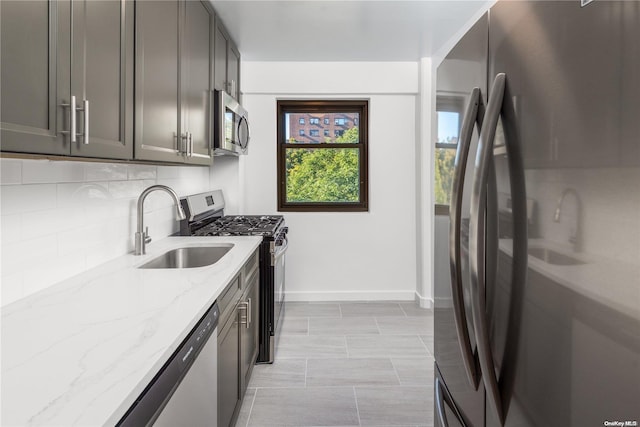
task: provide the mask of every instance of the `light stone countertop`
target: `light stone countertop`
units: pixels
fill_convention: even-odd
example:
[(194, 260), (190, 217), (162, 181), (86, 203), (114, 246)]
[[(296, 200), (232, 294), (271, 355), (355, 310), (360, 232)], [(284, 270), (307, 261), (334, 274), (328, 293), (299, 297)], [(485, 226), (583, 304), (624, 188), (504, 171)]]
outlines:
[[(560, 245), (541, 239), (529, 239), (529, 248), (539, 247), (551, 249), (562, 254), (581, 260), (585, 264), (569, 265), (553, 265), (530, 255), (528, 259), (528, 267), (549, 278), (555, 282), (569, 289), (617, 312), (622, 313), (634, 319), (640, 320), (640, 287), (638, 283), (640, 279), (640, 266), (613, 259), (586, 253), (573, 253)], [(512, 239), (500, 239), (499, 246), (504, 253), (511, 255), (512, 251)]]
[[(145, 256), (125, 255), (2, 308), (2, 358), (1, 379), (2, 413), (1, 424), (9, 426), (44, 425), (49, 426), (82, 426), (115, 425), (141, 392), (238, 272), (261, 242), (261, 237), (169, 237), (149, 245)], [(185, 269), (140, 269), (136, 267), (171, 249), (189, 246), (205, 246), (233, 243), (233, 248), (218, 262), (210, 266)]]

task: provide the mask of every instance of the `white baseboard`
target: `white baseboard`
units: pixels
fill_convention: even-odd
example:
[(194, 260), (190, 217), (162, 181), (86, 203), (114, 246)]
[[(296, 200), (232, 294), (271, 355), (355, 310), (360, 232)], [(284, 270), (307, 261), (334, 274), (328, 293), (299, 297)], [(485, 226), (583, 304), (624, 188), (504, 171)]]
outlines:
[(319, 292), (291, 291), (285, 293), (285, 300), (294, 302), (311, 301), (400, 301), (414, 301), (414, 291), (389, 291), (337, 291)]
[(429, 309), (434, 307), (434, 302), (432, 298), (428, 298), (421, 295), (416, 291), (414, 300), (416, 301), (421, 308)]

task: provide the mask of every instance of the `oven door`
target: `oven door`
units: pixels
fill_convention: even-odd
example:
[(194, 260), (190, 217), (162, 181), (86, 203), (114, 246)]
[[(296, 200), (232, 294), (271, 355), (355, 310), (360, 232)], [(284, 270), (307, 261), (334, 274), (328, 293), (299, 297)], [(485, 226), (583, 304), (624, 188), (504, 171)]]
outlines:
[(279, 336), (280, 322), (284, 311), (285, 289), (285, 255), (288, 248), (288, 241), (285, 228), (274, 241), (272, 245), (271, 256), (271, 267), (273, 272), (274, 284), (274, 309), (273, 328), (270, 346), (270, 359), (274, 358), (275, 342)]

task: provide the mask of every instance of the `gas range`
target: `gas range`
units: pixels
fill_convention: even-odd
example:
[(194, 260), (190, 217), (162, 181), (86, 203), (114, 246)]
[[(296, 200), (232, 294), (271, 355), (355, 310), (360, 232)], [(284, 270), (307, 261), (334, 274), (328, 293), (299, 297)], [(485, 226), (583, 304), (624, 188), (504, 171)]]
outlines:
[(225, 202), (221, 189), (216, 191), (201, 193), (181, 198), (180, 202), (187, 217), (180, 222), (180, 235), (185, 236), (262, 236), (262, 242), (259, 249), (260, 259), (259, 265), (260, 273), (260, 314), (258, 363), (273, 363), (277, 338), (276, 333), (279, 337), (279, 325), (284, 309), (285, 275), (285, 256), (288, 246), (287, 229), (283, 215), (224, 215)]

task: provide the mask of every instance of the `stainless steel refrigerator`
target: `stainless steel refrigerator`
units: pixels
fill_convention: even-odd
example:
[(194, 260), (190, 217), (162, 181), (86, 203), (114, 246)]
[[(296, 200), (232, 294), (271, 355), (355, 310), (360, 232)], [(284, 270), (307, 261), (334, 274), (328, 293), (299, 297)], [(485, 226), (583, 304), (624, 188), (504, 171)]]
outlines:
[(436, 257), (446, 253), (450, 265), (445, 274), (436, 274), (434, 287), (435, 315), (435, 425), (440, 426), (634, 426), (640, 424), (640, 1), (596, 1), (582, 5), (580, 1), (499, 1), (467, 33), (439, 66), (437, 76), (437, 109), (460, 115), (450, 207), (448, 238), (435, 241)]

